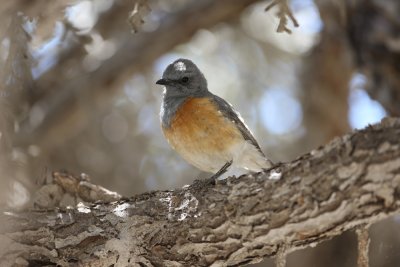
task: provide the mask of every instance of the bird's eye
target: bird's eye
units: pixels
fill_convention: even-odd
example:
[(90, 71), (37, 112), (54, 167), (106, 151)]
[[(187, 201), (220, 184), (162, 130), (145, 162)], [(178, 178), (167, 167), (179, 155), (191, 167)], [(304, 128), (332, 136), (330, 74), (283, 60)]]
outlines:
[(189, 78), (185, 76), (186, 77), (184, 77), (180, 80), (184, 83), (187, 83), (189, 80)]

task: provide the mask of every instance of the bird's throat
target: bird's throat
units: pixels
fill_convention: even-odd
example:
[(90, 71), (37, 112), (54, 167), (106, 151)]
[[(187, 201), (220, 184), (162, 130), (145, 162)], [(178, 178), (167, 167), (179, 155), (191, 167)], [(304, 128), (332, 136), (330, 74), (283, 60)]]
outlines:
[(175, 96), (169, 96), (168, 94), (164, 94), (160, 114), (162, 126), (165, 128), (169, 128), (171, 123), (171, 121), (174, 116), (179, 108), (188, 98), (189, 97)]

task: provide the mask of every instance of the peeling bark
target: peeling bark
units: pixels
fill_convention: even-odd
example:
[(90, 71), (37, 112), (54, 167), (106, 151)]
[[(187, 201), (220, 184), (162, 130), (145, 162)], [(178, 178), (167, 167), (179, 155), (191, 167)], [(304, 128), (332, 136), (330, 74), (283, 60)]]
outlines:
[(286, 253), (322, 242), (358, 226), (369, 225), (400, 211), (400, 119), (385, 119), (381, 123), (342, 137), (291, 162), (282, 164), (273, 170), (231, 178), (214, 184), (209, 181), (196, 181), (191, 185), (177, 190), (148, 192), (128, 199), (109, 203), (82, 204), (75, 208), (51, 210), (34, 210), (23, 212), (4, 212), (1, 216), (2, 226), (0, 237), (0, 258), (2, 266), (34, 264), (48, 264), (96, 266), (235, 266), (258, 262), (265, 257), (275, 257), (279, 253)]

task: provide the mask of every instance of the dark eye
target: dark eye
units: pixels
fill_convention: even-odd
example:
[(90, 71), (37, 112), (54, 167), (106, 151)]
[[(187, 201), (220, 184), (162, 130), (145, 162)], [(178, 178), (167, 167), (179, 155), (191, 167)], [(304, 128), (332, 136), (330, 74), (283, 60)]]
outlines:
[(189, 80), (189, 78), (185, 76), (186, 77), (184, 77), (180, 80), (184, 83), (187, 83)]

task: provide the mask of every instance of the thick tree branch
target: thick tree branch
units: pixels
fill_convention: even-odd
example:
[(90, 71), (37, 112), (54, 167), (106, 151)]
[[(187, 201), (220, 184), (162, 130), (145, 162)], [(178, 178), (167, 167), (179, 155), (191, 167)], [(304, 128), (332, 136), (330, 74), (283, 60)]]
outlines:
[(324, 241), (356, 227), (371, 224), (400, 211), (400, 119), (386, 119), (381, 123), (342, 137), (289, 163), (282, 164), (275, 170), (228, 179), (217, 184), (206, 181), (196, 181), (190, 186), (181, 189), (145, 193), (132, 198), (107, 204), (97, 203), (72, 209), (58, 210), (37, 210), (15, 213), (8, 212), (1, 214), (2, 228), (0, 238), (0, 258), (3, 266), (8, 266), (18, 261), (47, 264), (54, 263), (65, 265), (78, 262), (82, 265), (100, 266), (233, 266), (262, 261), (262, 257), (271, 257), (283, 252), (289, 252)]

